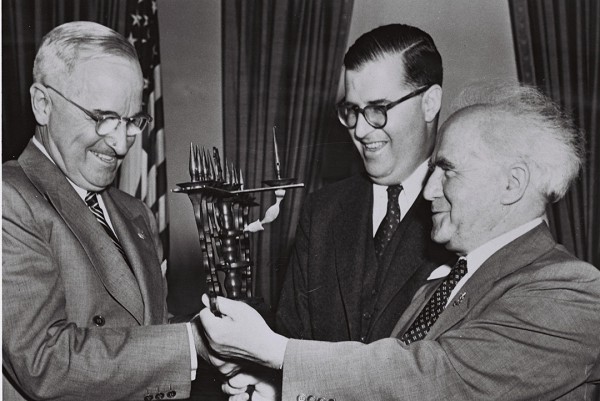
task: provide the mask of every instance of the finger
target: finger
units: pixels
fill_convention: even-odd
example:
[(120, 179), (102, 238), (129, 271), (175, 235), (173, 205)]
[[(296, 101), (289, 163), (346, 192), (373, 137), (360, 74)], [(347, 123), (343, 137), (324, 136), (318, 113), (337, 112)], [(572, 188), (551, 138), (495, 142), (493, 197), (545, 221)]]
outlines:
[(239, 394), (229, 397), (229, 401), (248, 401), (250, 398), (249, 394), (244, 392), (244, 393)]
[(255, 310), (246, 304), (242, 302), (233, 300), (219, 296), (218, 295), (217, 299), (219, 310), (225, 315), (232, 317), (239, 316), (243, 316), (244, 314), (248, 314), (248, 312), (254, 312)]
[(231, 378), (226, 382), (231, 386), (237, 388), (245, 388), (250, 385), (254, 385), (259, 382), (257, 378), (251, 375), (244, 373), (239, 373)]
[(246, 392), (246, 387), (242, 388), (238, 388), (230, 386), (228, 383), (224, 383), (221, 387), (222, 391), (226, 394), (231, 395), (241, 394)]

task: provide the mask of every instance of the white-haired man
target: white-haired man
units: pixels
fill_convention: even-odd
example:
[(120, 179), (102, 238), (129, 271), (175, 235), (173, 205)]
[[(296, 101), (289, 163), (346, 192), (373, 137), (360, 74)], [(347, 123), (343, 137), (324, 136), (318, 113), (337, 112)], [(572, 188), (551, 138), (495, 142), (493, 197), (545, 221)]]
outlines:
[(123, 159), (136, 138), (151, 120), (142, 110), (142, 72), (133, 46), (119, 34), (101, 25), (89, 22), (72, 22), (57, 27), (45, 36), (34, 63), (34, 82), (30, 89), (32, 110), (37, 122), (35, 135), (18, 160), (3, 164), (2, 183), (2, 300), (3, 400), (41, 399), (72, 400), (176, 399), (188, 397), (197, 362), (196, 350), (205, 352), (196, 324), (167, 324), (166, 288), (160, 265), (162, 252), (152, 212), (140, 201), (110, 186)]
[[(275, 369), (283, 369), (283, 399), (389, 400), (394, 399), (427, 400), (596, 400), (600, 394), (600, 272), (593, 266), (577, 259), (554, 241), (543, 219), (546, 204), (562, 197), (580, 170), (583, 154), (581, 135), (553, 104), (532, 88), (517, 86), (486, 88), (484, 98), (472, 98), (448, 119), (441, 129), (431, 161), (432, 171), (423, 195), (432, 202), (433, 222), (432, 239), (457, 254), (459, 260), (446, 277), (422, 287), (396, 325), (392, 337), (367, 345), (354, 342), (330, 343), (311, 341), (289, 340), (271, 332), (245, 305), (224, 299), (219, 300), (220, 310), (227, 316), (219, 320), (206, 310), (200, 313), (212, 347), (223, 355), (247, 358)], [(224, 387), (236, 400), (248, 398), (241, 390), (255, 379), (239, 374)], [(260, 382), (254, 400), (276, 395), (272, 387)]]

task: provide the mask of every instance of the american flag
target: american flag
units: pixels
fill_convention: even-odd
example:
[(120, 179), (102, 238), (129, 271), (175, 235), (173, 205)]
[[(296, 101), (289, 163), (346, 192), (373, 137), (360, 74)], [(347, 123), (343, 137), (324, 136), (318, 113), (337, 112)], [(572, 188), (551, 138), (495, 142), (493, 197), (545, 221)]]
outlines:
[(156, 0), (128, 0), (127, 8), (126, 38), (135, 46), (140, 62), (144, 78), (144, 85), (143, 98), (144, 107), (152, 117), (153, 121), (131, 148), (121, 167), (118, 188), (144, 201), (152, 210), (156, 219), (163, 247), (163, 261), (167, 259), (169, 243), (169, 228), (167, 212), (167, 183), (165, 153), (165, 143), (159, 45), (158, 22)]

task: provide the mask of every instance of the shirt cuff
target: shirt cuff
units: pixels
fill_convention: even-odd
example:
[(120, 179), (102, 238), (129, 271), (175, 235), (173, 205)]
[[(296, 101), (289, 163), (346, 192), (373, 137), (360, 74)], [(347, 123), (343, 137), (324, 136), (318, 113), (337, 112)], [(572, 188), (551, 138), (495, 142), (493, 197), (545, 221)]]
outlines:
[(191, 379), (192, 381), (196, 379), (196, 373), (198, 365), (197, 354), (194, 341), (191, 325), (188, 321), (186, 324), (190, 348), (191, 368)]

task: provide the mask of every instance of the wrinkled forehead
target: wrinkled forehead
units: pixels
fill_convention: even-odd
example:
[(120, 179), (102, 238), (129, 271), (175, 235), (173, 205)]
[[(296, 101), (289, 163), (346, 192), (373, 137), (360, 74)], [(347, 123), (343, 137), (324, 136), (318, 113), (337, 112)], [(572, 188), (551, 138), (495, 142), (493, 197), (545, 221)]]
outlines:
[(97, 91), (109, 91), (122, 88), (141, 95), (143, 88), (143, 78), (141, 69), (138, 62), (125, 57), (110, 55), (95, 56), (80, 58), (74, 66), (72, 73), (65, 77), (65, 81), (76, 91), (90, 90)]

